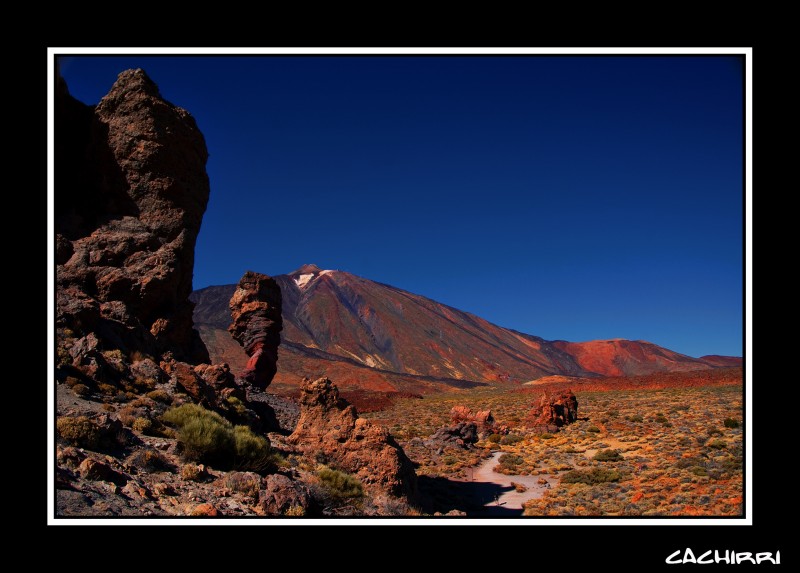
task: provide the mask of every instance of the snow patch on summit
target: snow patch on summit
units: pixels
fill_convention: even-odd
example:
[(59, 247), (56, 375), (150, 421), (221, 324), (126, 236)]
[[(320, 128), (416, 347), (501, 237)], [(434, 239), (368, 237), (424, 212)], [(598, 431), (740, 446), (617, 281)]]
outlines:
[(311, 280), (314, 276), (313, 272), (308, 274), (302, 274), (298, 277), (294, 279), (294, 283), (295, 282), (299, 288), (304, 288)]

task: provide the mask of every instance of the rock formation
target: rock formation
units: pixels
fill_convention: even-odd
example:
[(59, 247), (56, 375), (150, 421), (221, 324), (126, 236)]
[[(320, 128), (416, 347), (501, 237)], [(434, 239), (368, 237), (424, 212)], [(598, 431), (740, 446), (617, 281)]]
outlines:
[(489, 431), (494, 427), (495, 420), (492, 414), (491, 410), (484, 410), (473, 413), (467, 406), (461, 405), (457, 405), (452, 408), (450, 413), (452, 421), (456, 424), (463, 422), (474, 423), (482, 432)]
[(549, 396), (545, 393), (542, 394), (538, 405), (531, 410), (528, 416), (528, 425), (535, 428), (539, 428), (545, 431), (551, 432), (558, 431), (560, 428), (577, 420), (578, 403), (577, 399), (571, 390), (567, 391), (557, 396)]
[(281, 291), (278, 285), (271, 277), (248, 270), (239, 282), (229, 304), (233, 321), (228, 329), (235, 340), (241, 344), (249, 358), (246, 368), (241, 374), (241, 378), (247, 383), (263, 390), (270, 384), (277, 370), (278, 348), (280, 341), (280, 332), (282, 328), (281, 307)]
[(65, 84), (60, 78), (56, 99), (56, 200), (55, 204), (57, 307), (56, 325), (76, 338), (95, 332), (103, 349), (119, 349), (126, 354), (137, 352), (158, 357), (168, 350), (176, 360), (208, 361), (207, 351), (192, 327), (192, 304), (188, 298), (191, 293), (195, 243), (209, 196), (209, 184), (205, 169), (207, 154), (205, 141), (190, 113), (162, 99), (156, 86), (141, 69), (122, 72), (109, 93), (93, 109), (70, 97)]
[(358, 416), (355, 407), (340, 398), (337, 387), (327, 378), (321, 378), (315, 381), (305, 380), (301, 390), (301, 413), (296, 429), (288, 438), (300, 451), (336, 468), (353, 474), (365, 484), (374, 484), (394, 495), (414, 496), (416, 491), (416, 476), (411, 462), (386, 429)]
[(426, 440), (424, 441), (424, 445), (429, 448), (457, 447), (466, 449), (478, 441), (478, 430), (477, 425), (473, 422), (460, 422), (453, 426), (440, 428)]

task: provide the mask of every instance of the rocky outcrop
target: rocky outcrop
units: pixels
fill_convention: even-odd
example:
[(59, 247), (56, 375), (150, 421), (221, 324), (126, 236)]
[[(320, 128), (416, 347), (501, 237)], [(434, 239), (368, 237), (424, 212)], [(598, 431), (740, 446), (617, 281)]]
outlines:
[(373, 484), (394, 495), (414, 496), (416, 492), (416, 475), (410, 460), (386, 429), (359, 417), (355, 408), (340, 397), (337, 387), (327, 378), (321, 378), (315, 381), (305, 379), (301, 391), (301, 407), (300, 416), (296, 429), (288, 438), (301, 452), (340, 470), (353, 474), (365, 484)]
[(491, 430), (494, 426), (495, 420), (492, 414), (491, 410), (483, 410), (473, 413), (467, 406), (461, 405), (457, 405), (452, 408), (450, 413), (452, 421), (457, 424), (463, 422), (472, 423), (476, 425), (478, 429), (483, 432)]
[(229, 304), (233, 322), (228, 329), (235, 340), (243, 347), (249, 358), (246, 367), (240, 376), (244, 382), (257, 388), (263, 390), (270, 384), (277, 370), (278, 348), (280, 341), (280, 332), (282, 328), (281, 307), (281, 289), (271, 277), (248, 270), (239, 282)]
[(70, 97), (64, 82), (60, 79), (56, 97), (56, 201), (55, 205), (57, 282), (57, 326), (76, 338), (95, 332), (103, 349), (119, 349), (126, 354), (137, 352), (157, 357), (168, 351), (176, 359), (195, 362), (208, 361), (207, 351), (192, 327), (192, 305), (188, 298), (191, 293), (195, 243), (209, 196), (209, 184), (204, 165), (208, 157), (205, 141), (190, 113), (164, 100), (156, 86), (141, 69), (122, 72), (109, 93), (93, 109)]
[(466, 449), (478, 441), (478, 426), (473, 422), (460, 422), (454, 426), (444, 427), (440, 428), (426, 440), (424, 441), (424, 445), (429, 448), (435, 448), (456, 447)]
[(527, 424), (532, 427), (551, 432), (557, 431), (562, 427), (577, 421), (578, 401), (571, 389), (557, 396), (549, 396), (545, 393), (542, 394), (538, 405), (533, 408), (528, 415)]

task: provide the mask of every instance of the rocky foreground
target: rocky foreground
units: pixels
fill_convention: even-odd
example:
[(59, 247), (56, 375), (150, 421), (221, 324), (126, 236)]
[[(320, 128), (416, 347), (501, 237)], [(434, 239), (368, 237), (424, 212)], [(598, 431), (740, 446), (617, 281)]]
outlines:
[(56, 515), (63, 516), (140, 515), (378, 515), (407, 513), (415, 491), (415, 473), (404, 453), (385, 430), (360, 418), (329, 380), (305, 381), (301, 403), (264, 393), (276, 373), (281, 327), (281, 290), (272, 278), (247, 271), (228, 303), (233, 321), (228, 329), (250, 359), (238, 374), (225, 363), (210, 364), (208, 351), (193, 327), (191, 293), (195, 243), (210, 192), (205, 163), (208, 155), (204, 139), (190, 113), (162, 99), (157, 87), (141, 69), (122, 72), (107, 96), (92, 108), (73, 99), (60, 79), (56, 96), (56, 373), (57, 421)]

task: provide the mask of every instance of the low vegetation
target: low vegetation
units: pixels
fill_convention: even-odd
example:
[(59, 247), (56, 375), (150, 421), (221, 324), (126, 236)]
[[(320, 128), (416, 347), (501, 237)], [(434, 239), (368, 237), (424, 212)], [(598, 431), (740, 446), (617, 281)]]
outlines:
[(232, 469), (247, 470), (265, 473), (274, 469), (280, 460), (277, 454), (272, 451), (270, 442), (266, 437), (256, 435), (247, 426), (234, 426), (217, 413), (195, 404), (185, 404), (165, 412), (162, 417), (163, 421), (173, 425), (178, 429), (178, 441), (185, 459), (202, 462), (221, 469)]
[(338, 502), (360, 498), (364, 496), (364, 490), (361, 482), (350, 474), (329, 468), (322, 468), (317, 473), (320, 483), (329, 497)]
[[(741, 385), (723, 384), (714, 386), (619, 389), (584, 391), (573, 387), (579, 401), (579, 420), (556, 433), (546, 435), (524, 425), (527, 414), (540, 395), (541, 389), (513, 391), (489, 389), (396, 400), (392, 409), (367, 415), (389, 428), (416, 464), (418, 475), (470, 480), (470, 470), (494, 450), (503, 453), (495, 471), (509, 475), (545, 476), (552, 485), (541, 497), (525, 503), (525, 514), (535, 516), (697, 516), (741, 516), (743, 508), (743, 446), (741, 425), (743, 403)], [(449, 413), (454, 405), (464, 405), (474, 410), (491, 409), (498, 426), (508, 426), (510, 439), (498, 433), (489, 434), (472, 449), (446, 449), (442, 455), (429, 448), (421, 447), (419, 443), (441, 426), (450, 424)]]

